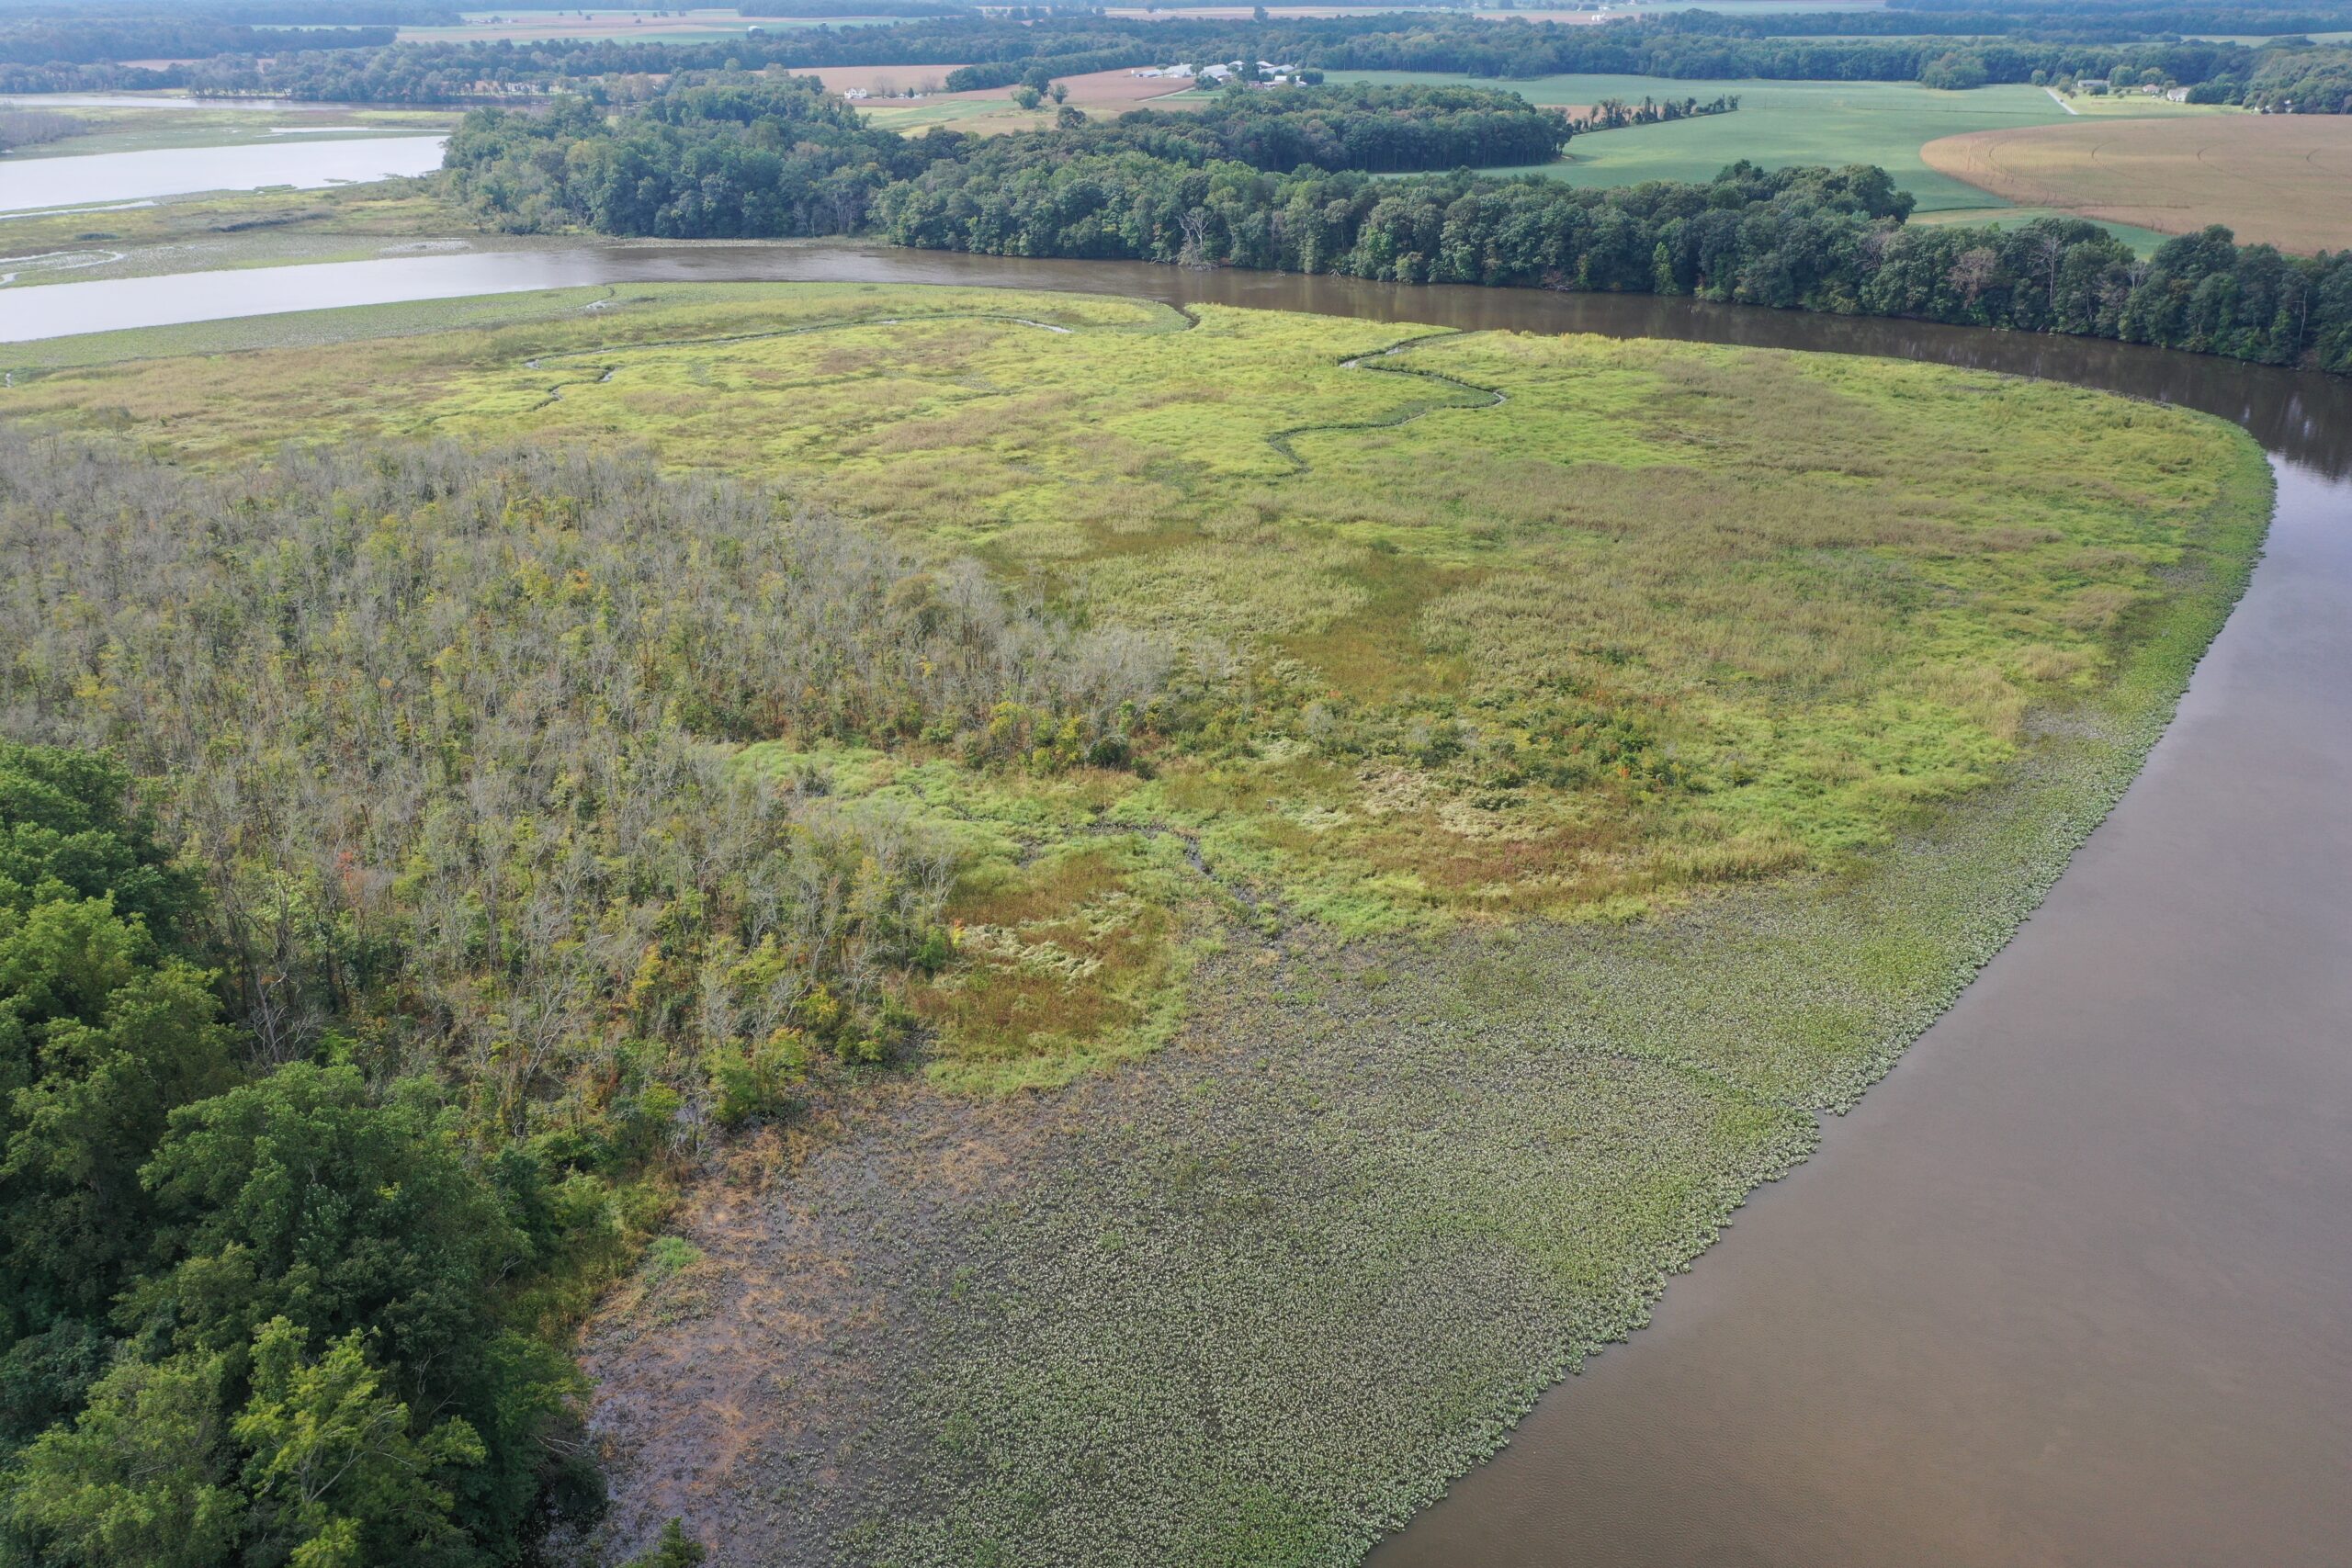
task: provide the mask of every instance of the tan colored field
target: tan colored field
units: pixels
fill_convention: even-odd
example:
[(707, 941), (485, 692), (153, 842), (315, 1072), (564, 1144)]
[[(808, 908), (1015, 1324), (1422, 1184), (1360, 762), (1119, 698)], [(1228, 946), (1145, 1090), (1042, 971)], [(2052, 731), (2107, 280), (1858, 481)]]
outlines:
[[(872, 124), (910, 134), (935, 124), (949, 125), (960, 131), (985, 135), (1051, 126), (1057, 107), (1049, 103), (1034, 111), (1022, 110), (1012, 101), (1010, 86), (966, 93), (933, 93), (913, 102), (878, 98), (860, 103)], [(1098, 118), (1110, 118), (1149, 103), (1158, 107), (1197, 107), (1206, 99), (1173, 97), (1190, 84), (1163, 78), (1137, 78), (1124, 69), (1059, 78), (1058, 85), (1068, 89), (1068, 104)], [(942, 77), (949, 67), (825, 67), (801, 73), (817, 75), (832, 91), (860, 85), (875, 91), (886, 82), (903, 89)]]
[(821, 67), (793, 71), (792, 74), (817, 77), (829, 91), (837, 92), (860, 87), (876, 94), (896, 94), (912, 91), (936, 96), (946, 75), (961, 66), (955, 64), (933, 65), (874, 65)]
[(1927, 142), (1920, 156), (1929, 167), (2021, 206), (2053, 209), (2172, 233), (2189, 232), (2208, 223), (2226, 223), (2241, 241), (2266, 242), (2294, 252), (2352, 248), (2352, 117), (2231, 115), (2227, 116), (2067, 123), (1965, 133)]

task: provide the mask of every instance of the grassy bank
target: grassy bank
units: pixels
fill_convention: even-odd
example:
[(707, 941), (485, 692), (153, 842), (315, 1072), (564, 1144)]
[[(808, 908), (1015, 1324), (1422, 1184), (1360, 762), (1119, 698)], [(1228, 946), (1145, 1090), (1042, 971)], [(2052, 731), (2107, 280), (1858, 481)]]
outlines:
[[(1166, 676), (1114, 757), (1028, 732), (985, 761), (910, 733), (844, 739), (789, 732), (737, 750), (734, 764), (936, 845), (954, 866), (952, 952), (905, 987), (931, 1071), (895, 1077), (744, 1143), (589, 1347), (624, 1478), (620, 1536), (685, 1511), (741, 1562), (1342, 1562), (1497, 1442), (1545, 1382), (1629, 1327), (1747, 1191), (1812, 1147), (1817, 1111), (1848, 1105), (2010, 933), (2123, 786), (2243, 581), (2267, 513), (2268, 477), (2250, 442), (2216, 420), (2052, 386), (1909, 365), (1684, 345), (1417, 331), (1369, 322), (982, 290), (776, 284), (476, 301), (459, 330), (409, 336), (424, 306), (313, 318), (307, 346), (106, 364), (108, 355), (228, 347), (252, 327), (64, 344), (0, 400), (16, 416), (131, 434), (187, 462), (234, 466), (298, 441), (451, 439), (648, 449), (670, 467), (776, 478), (803, 507), (859, 517), (926, 562), (905, 593), (944, 594), (962, 561), (1161, 659)], [(674, 593), (747, 568), (681, 538)]]

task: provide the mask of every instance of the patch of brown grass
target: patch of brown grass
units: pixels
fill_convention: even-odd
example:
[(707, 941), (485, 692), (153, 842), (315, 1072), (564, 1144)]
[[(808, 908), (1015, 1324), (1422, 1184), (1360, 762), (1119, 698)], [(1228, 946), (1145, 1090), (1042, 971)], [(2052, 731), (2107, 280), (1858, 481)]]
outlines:
[(2230, 226), (2241, 242), (2263, 242), (2304, 254), (2352, 245), (2352, 117), (2314, 115), (2231, 116), (2089, 121), (1971, 132), (1930, 141), (1920, 152), (1927, 165), (2022, 206), (2046, 207), (2172, 233), (2190, 232), (2214, 221)]

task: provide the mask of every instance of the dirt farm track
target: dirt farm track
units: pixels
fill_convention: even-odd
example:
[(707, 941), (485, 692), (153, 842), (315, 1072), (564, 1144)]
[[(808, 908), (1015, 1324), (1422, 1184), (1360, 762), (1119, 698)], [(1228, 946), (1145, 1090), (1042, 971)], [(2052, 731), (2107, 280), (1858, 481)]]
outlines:
[(2085, 119), (2058, 124), (1973, 132), (1930, 141), (1920, 154), (1928, 166), (2022, 206), (2057, 209), (2177, 234), (2216, 221), (2228, 225), (2241, 242), (2267, 242), (2288, 251), (2311, 252), (2352, 248), (2352, 117), (2228, 115), (2173, 118)]

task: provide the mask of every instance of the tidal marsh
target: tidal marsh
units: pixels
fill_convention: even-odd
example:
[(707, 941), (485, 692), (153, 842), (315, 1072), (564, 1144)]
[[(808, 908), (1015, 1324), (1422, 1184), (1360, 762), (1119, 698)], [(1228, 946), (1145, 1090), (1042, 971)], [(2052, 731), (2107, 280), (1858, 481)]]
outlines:
[[(621, 291), (593, 311), (514, 300), (447, 334), (56, 370), (6, 394), (21, 418), (114, 430), (209, 467), (263, 460), (289, 439), (638, 446), (682, 474), (727, 469), (880, 531), (931, 572), (969, 558), (1057, 617), (1149, 640), (1171, 673), (1116, 755), (1058, 755), (1049, 736), (981, 762), (916, 735), (855, 740), (785, 732), (738, 749), (734, 767), (922, 833), (956, 862), (954, 952), (906, 987), (932, 1073), (888, 1079), (747, 1138), (678, 1216), (695, 1291), (692, 1313), (619, 1312), (588, 1344), (622, 1481), (616, 1539), (633, 1543), (681, 1511), (741, 1562), (1343, 1563), (1498, 1442), (1544, 1386), (1627, 1330), (1756, 1183), (1785, 1170), (2006, 940), (2125, 784), (2243, 581), (2267, 514), (2268, 473), (2242, 434), (2207, 417), (2033, 382), (1917, 366), (1663, 344), (1416, 332), (1375, 323), (1001, 291), (790, 286)], [(682, 538), (681, 582), (718, 568)]]

